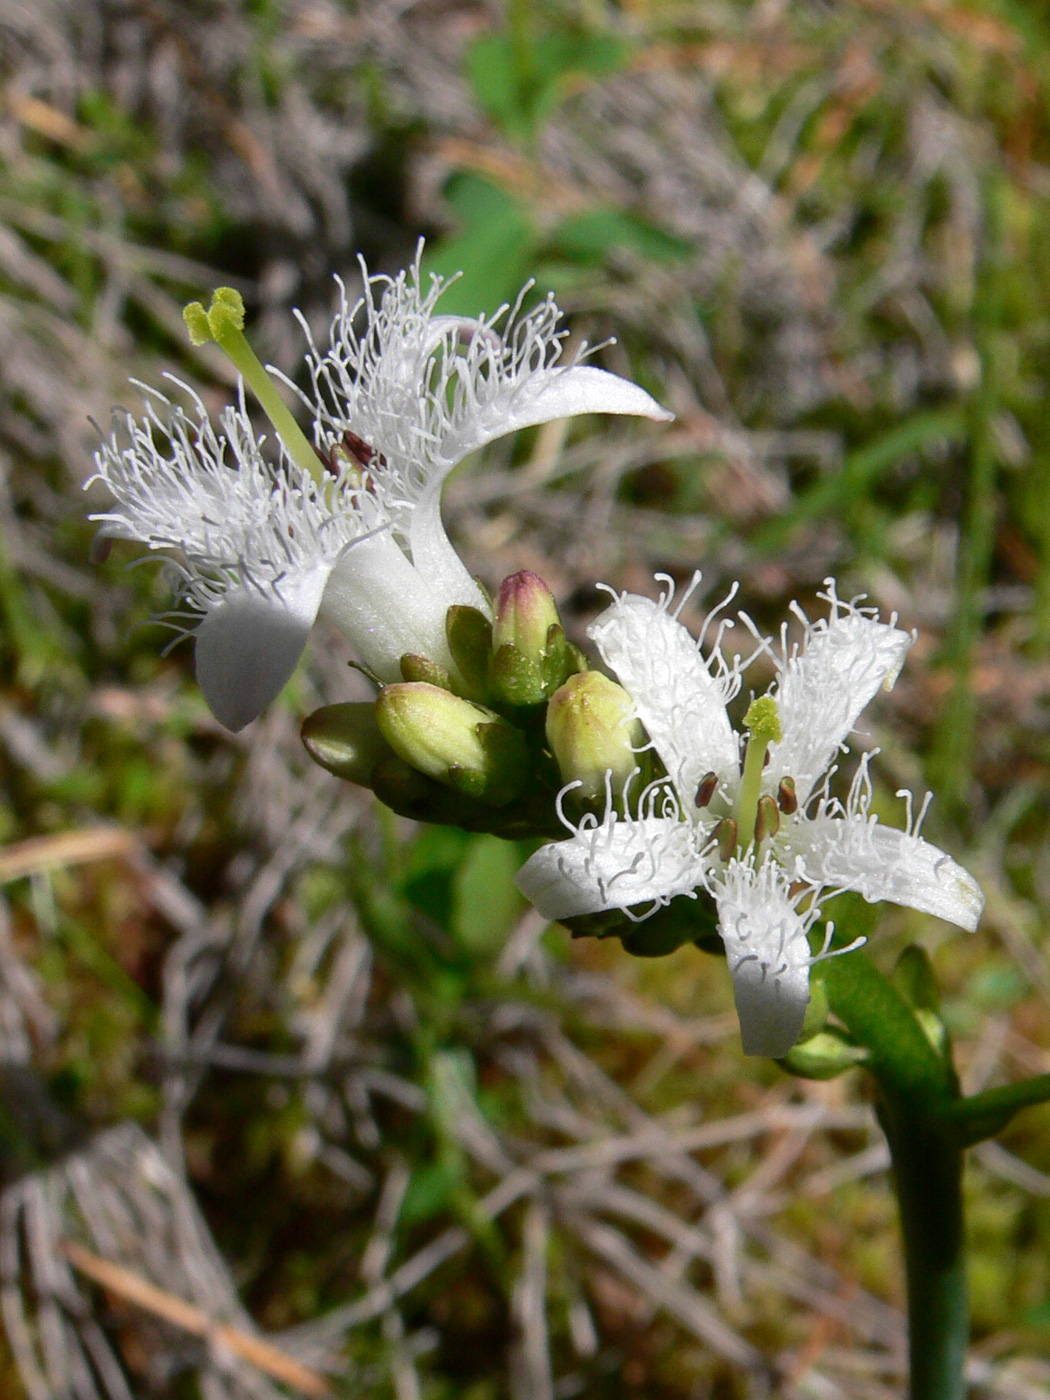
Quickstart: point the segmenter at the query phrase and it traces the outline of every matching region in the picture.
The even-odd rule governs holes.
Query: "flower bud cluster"
[[[303,725],[303,741],[315,761],[338,776],[368,788],[402,815],[506,835],[549,834],[557,828],[556,796],[571,784],[570,801],[581,807],[603,807],[610,788],[619,793],[639,769],[646,737],[627,692],[606,676],[588,670],[581,653],[568,641],[551,591],[536,574],[523,570],[504,579],[495,600],[492,622],[479,609],[458,605],[448,609],[445,631],[453,670],[429,657],[409,652],[400,659],[401,680],[383,685],[375,701],[333,705],[314,712]]]

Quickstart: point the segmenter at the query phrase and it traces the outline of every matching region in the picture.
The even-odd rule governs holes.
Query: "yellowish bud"
[[[639,751],[645,744],[645,735],[641,723],[633,714],[633,701],[624,689],[599,672],[584,672],[572,676],[553,695],[547,708],[546,735],[564,783],[580,783],[576,791],[578,799],[588,802],[602,802],[610,782],[614,798],[620,796],[630,775],[640,768]]]
[[[523,734],[489,709],[424,681],[386,685],[374,705],[380,730],[394,752],[415,769],[467,796],[501,807],[514,799],[525,785],[529,769],[527,744]]]

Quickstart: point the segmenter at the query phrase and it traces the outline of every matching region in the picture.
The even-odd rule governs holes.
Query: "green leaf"
[[[691,253],[693,247],[688,241],[675,237],[638,216],[623,210],[597,208],[564,220],[553,231],[550,241],[551,249],[578,264],[597,265],[604,263],[610,252],[618,248],[625,248],[653,261],[664,262],[681,261]]]
[[[424,274],[435,273],[446,278],[460,274],[442,297],[441,310],[446,314],[468,317],[494,314],[502,304],[513,300],[529,276],[539,238],[525,209],[513,198],[488,181],[471,173],[458,173],[449,180],[445,193],[462,231],[425,256],[423,266]]]
[[[482,35],[471,45],[466,57],[466,68],[477,100],[497,126],[512,137],[523,139],[533,136],[552,115],[573,86],[573,79],[607,76],[623,68],[631,53],[626,42],[610,34],[548,33],[533,39],[528,33],[520,32],[514,34],[492,33]]]

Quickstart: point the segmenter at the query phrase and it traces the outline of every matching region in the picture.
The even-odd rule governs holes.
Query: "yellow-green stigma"
[[[272,379],[252,349],[244,334],[245,309],[242,297],[234,288],[220,287],[213,292],[210,306],[206,311],[201,302],[192,302],[185,307],[183,315],[192,344],[199,346],[213,341],[224,351],[249,387],[278,435],[290,457],[321,486],[326,476],[323,464],[280,395]]]
[[[745,851],[755,838],[763,770],[769,745],[780,740],[782,733],[776,700],[769,696],[762,696],[752,702],[744,718],[744,724],[749,733],[736,812],[739,847]],[[770,834],[767,828],[762,835]]]

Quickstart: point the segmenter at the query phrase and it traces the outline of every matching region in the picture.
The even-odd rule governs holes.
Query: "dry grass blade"
[[[275,1379],[292,1387],[308,1397],[327,1397],[333,1393],[326,1380],[270,1343],[232,1326],[214,1321],[200,1308],[160,1288],[132,1272],[85,1249],[71,1240],[62,1240],[60,1246],[61,1252],[78,1271],[101,1286],[107,1291],[144,1309],[188,1332],[227,1349]]]
[[[0,884],[51,869],[97,861],[131,857],[141,849],[141,840],[131,832],[120,828],[102,827],[79,831],[70,831],[32,838],[0,848]]]

